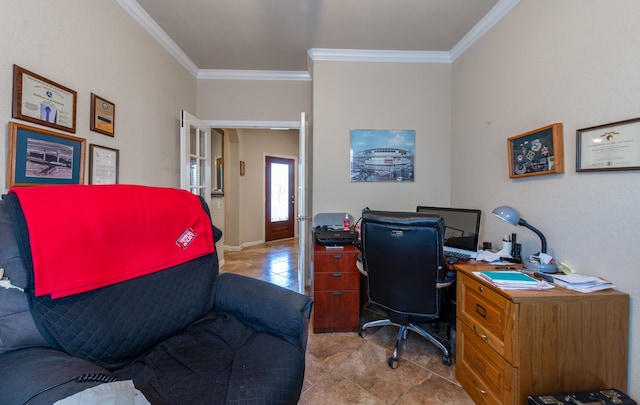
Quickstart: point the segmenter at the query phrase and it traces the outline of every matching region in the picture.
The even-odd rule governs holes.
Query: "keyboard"
[[[471,259],[471,255],[459,252],[451,251],[444,251],[445,257],[452,257],[458,260],[462,261],[466,261]]]

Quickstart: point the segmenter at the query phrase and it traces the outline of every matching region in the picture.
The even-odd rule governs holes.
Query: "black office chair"
[[[447,272],[443,250],[444,223],[441,217],[419,212],[394,212],[369,210],[362,213],[361,234],[362,264],[367,276],[367,290],[369,302],[383,309],[388,315],[388,319],[367,322],[360,327],[359,336],[364,337],[368,328],[389,325],[400,327],[397,337],[393,354],[387,361],[392,370],[398,367],[398,350],[402,340],[407,338],[408,331],[413,331],[426,339],[443,351],[443,364],[451,365],[451,349],[448,341],[438,339],[415,323],[420,322],[435,322],[439,317],[448,288],[454,281],[455,273]]]

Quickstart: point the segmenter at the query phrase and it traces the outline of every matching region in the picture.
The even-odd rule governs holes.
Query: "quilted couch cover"
[[[131,380],[152,404],[294,404],[298,401],[303,382],[309,316],[312,303],[310,298],[262,281],[228,273],[218,274],[218,261],[216,252],[174,267],[124,282],[65,298],[35,297],[30,273],[25,263],[25,235],[21,235],[19,210],[15,210],[16,198],[9,193],[0,202],[0,268],[4,269],[5,278],[0,289],[0,397],[3,404],[49,404],[100,383],[69,381],[84,374],[101,374],[121,380]],[[216,241],[222,233],[212,225]]]

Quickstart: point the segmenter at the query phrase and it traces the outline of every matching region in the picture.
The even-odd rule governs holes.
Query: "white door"
[[[202,197],[209,206],[211,195],[211,130],[207,124],[201,121],[194,116],[181,109],[180,132],[180,188],[187,190],[194,194]]]
[[[310,189],[308,184],[310,179],[308,171],[309,167],[308,161],[309,149],[309,129],[308,116],[302,111],[299,135],[299,140],[298,177],[299,181],[298,204],[299,238],[298,273],[298,278],[299,292],[305,294],[305,287],[310,285],[311,276],[310,271],[311,253],[313,248],[310,236],[310,224],[311,200],[309,194]]]

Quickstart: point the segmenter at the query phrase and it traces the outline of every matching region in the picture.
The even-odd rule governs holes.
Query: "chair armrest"
[[[245,324],[260,332],[264,332],[280,337],[293,344],[300,347],[303,353],[306,349],[310,316],[313,300],[309,297],[264,281],[232,273],[222,273],[218,278],[215,297],[214,310],[219,313],[227,313],[235,316]]]
[[[454,271],[447,271],[446,275],[444,280],[438,282],[437,281],[436,288],[440,289],[443,288],[447,288],[451,286],[456,280],[456,274],[458,274]]]

